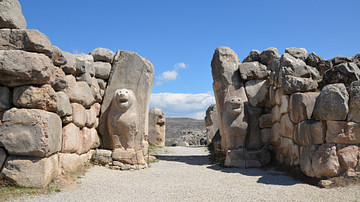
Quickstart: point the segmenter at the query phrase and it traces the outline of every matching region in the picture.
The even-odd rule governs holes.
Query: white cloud
[[[159,78],[160,80],[165,81],[176,80],[176,79],[178,75],[178,73],[174,70],[170,71],[167,71],[162,73]]]
[[[205,115],[206,110],[210,105],[215,103],[215,98],[212,92],[206,93],[193,94],[175,93],[157,93],[151,95],[150,108],[157,107],[163,109],[165,113],[165,116],[170,117],[188,117],[198,119],[203,119]]]
[[[181,62],[182,63],[178,63],[174,65],[174,69],[176,70],[179,69],[183,69],[187,68],[187,65],[185,63]]]

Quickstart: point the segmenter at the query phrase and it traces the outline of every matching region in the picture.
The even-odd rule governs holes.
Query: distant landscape
[[[166,135],[165,133],[166,141],[166,145],[171,145],[171,141],[172,142],[180,137],[181,135],[180,131],[185,130],[193,130],[197,131],[198,130],[205,131],[206,129],[204,120],[198,120],[190,118],[172,118],[168,117],[170,118],[166,118]]]

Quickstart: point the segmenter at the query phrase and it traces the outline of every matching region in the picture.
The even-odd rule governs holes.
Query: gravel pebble
[[[273,170],[249,169],[228,168],[222,169],[215,165],[211,165],[208,160],[208,153],[205,147],[166,147],[158,151],[160,161],[150,165],[151,167],[147,169],[128,171],[111,170],[100,166],[95,166],[88,171],[84,178],[78,179],[80,186],[73,190],[69,191],[63,191],[49,195],[45,195],[31,196],[18,199],[18,201],[352,201],[360,199],[360,185],[342,188],[322,189],[297,181],[279,171]]]

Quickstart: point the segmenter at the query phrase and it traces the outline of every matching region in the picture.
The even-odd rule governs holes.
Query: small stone
[[[318,185],[320,186],[318,187],[325,188],[331,188],[329,187],[333,184],[332,181],[328,180],[320,180]]]

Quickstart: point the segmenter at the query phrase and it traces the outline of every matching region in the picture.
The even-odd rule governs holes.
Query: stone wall
[[[135,92],[135,96],[144,101],[140,102],[139,119],[141,123],[139,127],[139,142],[136,146],[136,152],[144,156],[145,149],[144,142],[147,135],[147,121],[149,100],[153,79],[153,68],[150,62],[134,53],[126,51],[120,51],[115,55],[110,49],[98,48],[87,54],[72,54],[62,50],[51,44],[49,38],[39,31],[26,29],[26,21],[22,14],[21,7],[17,0],[5,0],[0,2],[0,170],[2,178],[12,181],[21,186],[43,187],[62,174],[75,171],[89,162],[94,156],[103,159],[109,157],[116,158],[112,151],[93,150],[104,147],[104,138],[98,135],[99,120],[105,109],[114,95],[113,90],[119,88],[127,88]],[[131,68],[140,67],[139,71],[132,72],[132,78],[125,74],[121,76],[129,79],[119,79],[119,71],[128,69],[129,64]],[[141,89],[132,88],[131,79],[135,80],[135,86],[141,86]],[[124,163],[132,164],[139,163],[131,161],[132,156]],[[113,165],[113,160],[106,162]],[[123,82],[120,86],[115,82]],[[147,71],[140,69],[145,67]],[[120,166],[125,164],[118,162]],[[141,159],[144,166],[144,159]],[[144,82],[139,85],[139,81]]]
[[[239,71],[234,71],[241,79],[237,85],[244,85],[247,99],[243,99],[243,103],[248,110],[250,115],[247,121],[249,125],[246,132],[246,140],[244,146],[238,147],[255,151],[257,147],[249,148],[249,140],[259,139],[260,147],[273,151],[275,160],[280,164],[291,166],[299,166],[302,172],[311,177],[330,177],[344,174],[352,176],[360,173],[360,143],[359,116],[360,68],[360,54],[353,57],[337,57],[330,60],[324,60],[314,53],[307,54],[306,50],[302,48],[287,48],[284,54],[280,56],[276,48],[269,48],[261,52],[254,49],[240,64],[235,53],[226,47],[221,47],[215,50],[213,61],[219,61],[218,57],[223,57],[222,64],[212,65],[213,71],[221,66],[230,66]],[[224,118],[223,114],[219,110],[220,124],[221,146],[225,155],[229,156],[228,144],[224,139],[228,135],[221,130]],[[221,97],[216,85],[224,86],[228,83],[216,84],[219,76],[213,73],[215,96]],[[242,167],[240,162],[246,160],[233,156],[234,161],[239,161],[229,166]],[[221,107],[220,99],[216,98],[217,106]]]

